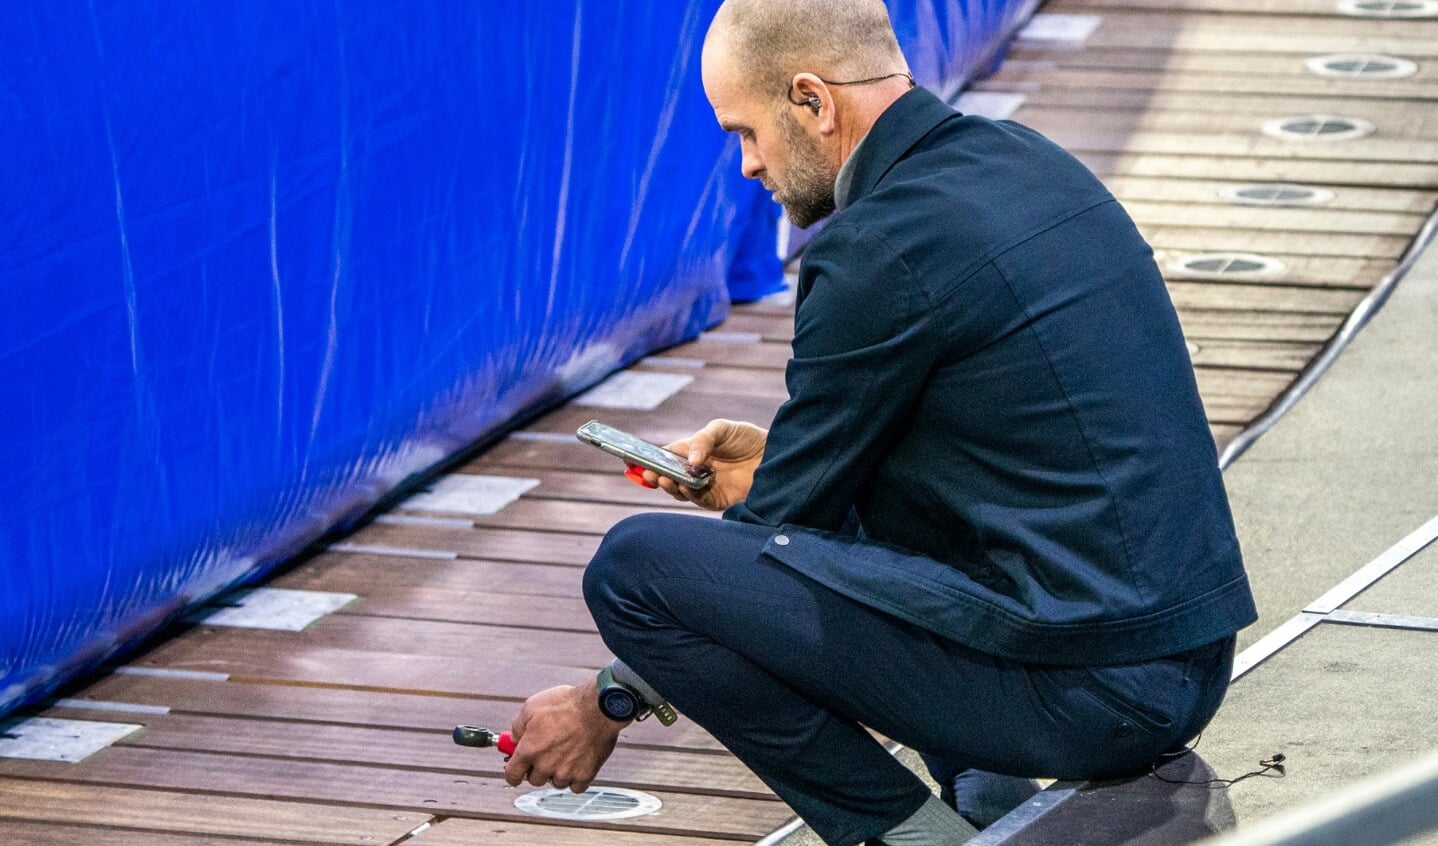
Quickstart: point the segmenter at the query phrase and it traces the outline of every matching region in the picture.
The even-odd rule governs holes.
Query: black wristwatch
[[[614,680],[611,667],[605,667],[598,673],[597,680],[599,708],[606,717],[617,722],[626,722],[644,717],[650,711],[649,707],[635,690]]]

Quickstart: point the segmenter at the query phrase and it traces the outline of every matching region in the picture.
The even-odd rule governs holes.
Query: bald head
[[[719,51],[726,63],[742,76],[749,89],[770,94],[785,94],[795,73],[807,72],[835,80],[864,79],[907,69],[883,0],[726,0],[718,11],[706,37],[704,52]]]

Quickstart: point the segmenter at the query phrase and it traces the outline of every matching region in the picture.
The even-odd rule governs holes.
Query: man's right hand
[[[762,458],[768,431],[749,423],[716,418],[689,437],[666,445],[665,449],[685,457],[689,464],[707,466],[714,471],[713,481],[702,490],[691,489],[650,471],[644,473],[645,480],[667,492],[677,500],[694,503],[705,509],[719,511],[745,499],[752,484],[754,472]]]

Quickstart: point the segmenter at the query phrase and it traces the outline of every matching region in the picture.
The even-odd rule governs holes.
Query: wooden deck
[[[624,482],[613,460],[569,437],[592,416],[663,443],[720,415],[766,421],[781,402],[792,316],[789,306],[773,302],[741,307],[717,332],[639,363],[635,371],[691,375],[694,380],[653,411],[563,406],[458,469],[461,474],[532,478],[538,485],[492,516],[399,508],[272,581],[274,587],[354,593],[361,598],[300,633],[197,625],[94,682],[43,716],[138,723],[144,729],[76,764],[0,759],[0,840],[33,844],[416,844],[705,844],[755,840],[783,825],[792,813],[704,732],[684,720],[669,730],[648,722],[627,730],[600,783],[650,792],[664,803],[659,813],[615,823],[569,824],[522,814],[502,780],[499,754],[454,746],[448,734],[456,722],[506,727],[524,696],[549,685],[581,681],[609,659],[578,596],[582,569],[607,528],[626,515],[673,506],[668,499]],[[1274,255],[1288,268],[1271,278],[1215,281],[1168,274],[1216,438],[1222,445],[1274,402],[1374,285],[1392,270],[1438,200],[1437,22],[1366,20],[1333,15],[1328,0],[1055,0],[1045,13],[1102,16],[1083,46],[1029,43],[1015,47],[1005,68],[977,90],[1025,95],[1015,116],[1072,149],[1104,178],[1137,219],[1164,264],[1201,251],[1240,251]],[[1309,55],[1362,51],[1389,53],[1419,61],[1419,72],[1405,80],[1324,80],[1303,69]],[[1259,129],[1271,117],[1308,113],[1340,114],[1372,121],[1377,132],[1355,141],[1298,143],[1266,138]],[[1218,189],[1247,181],[1298,182],[1332,189],[1334,200],[1319,208],[1279,209],[1229,205]],[[85,701],[120,704],[126,712],[85,707]]]

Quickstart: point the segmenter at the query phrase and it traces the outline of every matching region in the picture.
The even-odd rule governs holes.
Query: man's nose
[[[742,155],[741,162],[741,171],[744,177],[751,179],[759,179],[765,170],[762,161],[750,144],[746,143],[741,146]]]

